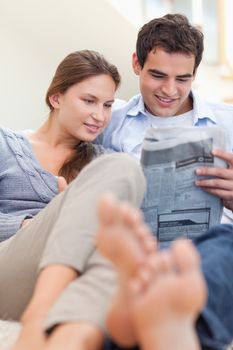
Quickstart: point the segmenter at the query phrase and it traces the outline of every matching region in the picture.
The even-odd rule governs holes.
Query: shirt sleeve
[[[23,221],[24,220],[28,218],[32,218],[32,215],[28,214],[30,215],[25,214],[18,216],[10,214],[0,213],[0,242],[5,240],[11,237],[12,236],[19,230],[21,225]]]

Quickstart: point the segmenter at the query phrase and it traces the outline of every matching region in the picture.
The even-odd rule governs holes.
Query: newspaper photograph
[[[192,239],[201,235],[212,226],[220,223],[223,209],[221,200],[217,197],[207,193],[195,185],[194,181],[203,177],[195,175],[195,170],[199,167],[207,166],[222,167],[227,167],[226,163],[222,160],[213,156],[211,152],[215,147],[223,150],[227,150],[227,137],[226,132],[223,128],[218,126],[209,127],[183,127],[169,126],[161,128],[149,128],[144,139],[141,157],[141,162],[147,182],[147,190],[141,207],[146,221],[160,242],[169,242],[179,237],[184,237]]]

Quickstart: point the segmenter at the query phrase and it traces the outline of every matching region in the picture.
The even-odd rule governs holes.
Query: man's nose
[[[169,79],[165,81],[164,80],[162,87],[162,92],[164,93],[168,96],[173,96],[177,92],[176,88],[176,84],[174,80],[173,79]]]

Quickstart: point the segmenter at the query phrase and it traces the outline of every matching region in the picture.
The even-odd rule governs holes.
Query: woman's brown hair
[[[108,62],[102,55],[95,51],[89,50],[82,50],[80,51],[76,51],[68,55],[58,66],[55,73],[46,95],[46,103],[52,112],[54,109],[50,102],[49,97],[54,94],[59,93],[64,93],[73,85],[91,77],[103,74],[109,75],[113,80],[117,88],[120,83],[120,76],[116,67]],[[73,156],[64,163],[59,172],[59,175],[64,177],[68,183],[72,181],[86,164],[88,164],[96,155],[95,148],[91,143],[82,141],[74,147],[76,151]]]

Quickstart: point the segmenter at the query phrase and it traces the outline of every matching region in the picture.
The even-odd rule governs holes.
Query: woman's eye
[[[184,78],[177,78],[177,81],[180,82],[186,82],[190,79]]]
[[[93,100],[88,99],[84,99],[84,102],[88,104],[90,104],[94,102]]]

